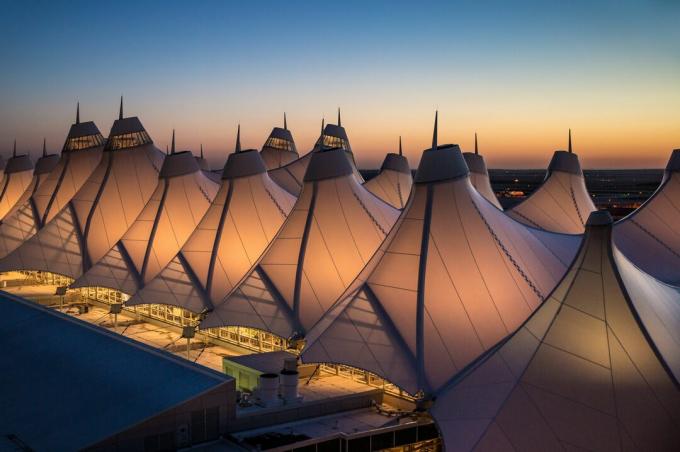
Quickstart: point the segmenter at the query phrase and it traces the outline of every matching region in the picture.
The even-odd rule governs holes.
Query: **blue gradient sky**
[[[21,151],[37,152],[45,135],[51,150],[60,148],[74,114],[75,102],[80,99],[82,119],[95,120],[105,136],[117,113],[119,95],[125,94],[127,115],[138,115],[160,148],[164,148],[175,126],[179,148],[197,150],[201,141],[214,164],[221,164],[233,146],[236,124],[241,121],[243,146],[260,148],[272,126],[280,124],[284,109],[300,151],[308,150],[317,136],[322,115],[334,121],[338,105],[361,167],[377,166],[385,152],[394,150],[399,134],[413,166],[429,143],[434,109],[440,110],[440,142],[455,142],[469,150],[475,131],[479,132],[481,149],[492,167],[545,167],[553,150],[566,146],[566,128],[573,128],[575,148],[586,167],[661,167],[673,147],[680,147],[680,2],[674,0],[556,1],[364,2],[105,2],[2,1],[3,25],[0,34],[0,153],[8,155],[15,135]]]

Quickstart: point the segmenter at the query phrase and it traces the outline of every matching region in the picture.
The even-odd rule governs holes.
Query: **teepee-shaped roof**
[[[364,184],[365,188],[379,198],[396,208],[401,209],[405,206],[410,195],[413,181],[411,170],[409,166],[407,158],[403,156],[401,148],[401,139],[400,137],[399,153],[388,153],[383,162],[379,174],[368,181]]]
[[[583,233],[588,215],[596,209],[587,190],[577,155],[570,151],[556,151],[550,163],[545,181],[530,196],[518,205],[507,211],[508,215],[528,225],[549,231],[562,233],[577,234]]]
[[[119,119],[114,122],[101,159],[97,167],[78,191],[59,213],[36,234],[0,261],[0,271],[25,269],[46,271],[77,278],[101,259],[120,239],[130,227],[154,192],[164,154],[156,148],[137,117]]]
[[[171,304],[196,312],[211,310],[215,304],[222,300],[251,269],[276,235],[295,202],[295,198],[272,181],[268,175],[260,154],[254,149],[230,154],[223,171],[221,187],[211,205],[196,229],[177,255],[163,271],[128,301],[126,305],[151,304]]]
[[[368,370],[383,377],[412,394],[434,395],[468,366],[518,328],[549,295],[566,272],[578,249],[579,237],[549,233],[526,227],[510,218],[483,198],[471,185],[467,166],[458,145],[437,146],[434,139],[433,148],[424,152],[415,179],[415,187],[410,201],[384,244],[354,284],[307,336],[307,343],[302,356],[304,361],[340,363]]]
[[[491,186],[490,180],[485,161],[483,156],[478,151],[477,133],[475,136],[475,152],[464,152],[463,155],[470,172],[470,180],[473,186],[482,196],[497,207],[502,210],[502,208]]]
[[[613,238],[618,249],[634,264],[653,277],[673,286],[680,286],[680,230],[678,226],[680,222],[680,149],[676,149],[671,155],[661,184],[654,194],[639,208],[614,226]]]
[[[313,152],[304,179],[304,185],[297,201],[281,230],[253,270],[233,292],[220,302],[201,324],[202,328],[227,325],[247,326],[269,331],[284,337],[302,334],[314,325],[354,280],[379,247],[398,217],[398,211],[374,196],[361,186],[353,174],[353,166],[342,148]]]
[[[680,390],[639,321],[635,309],[627,300],[626,288],[620,284],[611,252],[611,218],[607,212],[594,212],[589,218],[583,245],[574,266],[558,288],[510,338],[477,363],[438,396],[430,411],[437,423],[447,451],[488,450],[514,450],[533,451],[556,450],[675,450],[680,439]]]
[[[345,129],[341,126],[330,124],[322,126],[322,133],[316,143],[312,151],[284,166],[274,169],[269,172],[271,178],[278,184],[290,193],[296,196],[299,195],[303,185],[307,167],[309,164],[313,153],[322,149],[340,148],[346,151],[350,161],[355,177],[361,184],[364,180],[356,167],[354,157]]]
[[[284,166],[294,161],[299,157],[295,143],[292,134],[288,129],[286,119],[284,113],[284,128],[274,127],[262,148],[260,153],[267,169],[270,170]]]
[[[101,158],[105,140],[93,122],[79,122],[79,107],[75,122],[71,126],[63,147],[61,156],[47,155],[37,161],[35,171],[40,180],[28,199],[19,205],[15,211],[5,217],[0,225],[0,257],[4,257],[34,235],[46,224],[52,220],[69,202],[91,175]],[[53,159],[58,159],[56,165],[52,166]]]
[[[170,262],[185,243],[195,229],[210,205],[219,187],[201,171],[194,157],[190,151],[174,153],[174,139],[172,153],[166,156],[159,174],[157,187],[142,211],[121,238],[106,254],[101,260],[89,269],[73,283],[72,287],[100,286],[115,289],[128,294],[134,294],[157,276]]]
[[[33,177],[33,171],[34,167],[29,155],[25,154],[19,155],[16,154],[16,142],[13,156],[7,162],[4,171],[4,176],[0,185],[0,221],[2,221],[12,210],[17,204],[23,201],[22,197],[31,184]]]

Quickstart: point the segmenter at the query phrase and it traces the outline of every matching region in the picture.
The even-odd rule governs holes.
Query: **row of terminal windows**
[[[285,151],[296,152],[296,149],[294,143],[280,138],[273,137],[269,137],[265,143],[263,147],[270,147],[276,149]]]
[[[262,330],[246,327],[232,326],[203,329],[196,333],[202,335],[236,345],[254,352],[263,352],[283,350],[291,351],[287,340],[283,338]],[[179,327],[198,325],[201,319],[200,315],[175,306],[153,304],[128,307],[124,307],[124,310],[140,316],[146,317]],[[319,364],[319,371],[323,373],[337,375],[383,390],[387,393],[403,398],[412,400],[412,396],[384,379],[370,372],[349,366],[329,363]],[[82,297],[107,304],[122,303],[128,300],[129,296],[118,291],[100,287],[85,287],[74,290]],[[70,278],[47,272],[20,272],[44,285],[67,286],[74,281]]]
[[[323,135],[323,141],[324,147],[329,148],[341,148],[344,150],[351,151],[348,142],[340,138],[333,136],[327,135]]]
[[[89,135],[80,137],[68,138],[64,146],[64,151],[70,151],[81,150],[99,146],[102,146],[105,142],[105,140],[101,134],[94,135]]]
[[[109,137],[106,147],[107,150],[113,150],[124,149],[139,146],[153,142],[146,131],[141,131]]]

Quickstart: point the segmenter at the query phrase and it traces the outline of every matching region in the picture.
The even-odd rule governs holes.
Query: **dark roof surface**
[[[13,435],[34,450],[77,450],[97,442],[230,380],[227,376],[57,312],[5,293],[0,293],[0,364],[2,409],[0,413],[0,424],[3,435]]]

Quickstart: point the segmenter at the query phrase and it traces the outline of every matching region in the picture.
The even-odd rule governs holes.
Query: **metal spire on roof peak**
[[[571,129],[569,129],[568,138],[568,152],[571,153],[572,153],[572,144]]]
[[[399,136],[399,155],[401,156],[403,155],[402,148],[402,138],[403,137]]]
[[[202,159],[204,158],[203,147],[202,142],[200,145],[200,158]]]
[[[77,102],[77,106],[76,119],[76,124],[78,124],[80,123],[79,106],[79,102]]]
[[[284,130],[287,130],[287,123],[286,114],[284,111],[284,117],[283,126]]]
[[[123,96],[121,95],[120,101],[119,118],[121,121],[123,118]]]
[[[47,154],[46,149],[46,138],[44,138],[43,141],[42,156],[45,157],[46,157]]]
[[[474,148],[475,154],[479,155],[478,148],[478,144],[477,133],[475,132]]]
[[[238,124],[237,131],[237,136],[236,140],[235,151],[236,153],[241,152],[240,133],[240,124]]]
[[[16,139],[14,139],[13,150],[13,157],[16,157]]]
[[[167,144],[166,145],[166,155],[169,155],[169,148]]]
[[[435,117],[433,134],[432,145],[432,149],[437,149],[438,128],[438,111],[435,112]]]
[[[175,130],[174,128],[172,133],[171,150],[171,154],[175,154]]]
[[[341,112],[339,107],[338,110],[338,122],[337,120],[338,124],[337,124],[340,128],[341,126]]]

